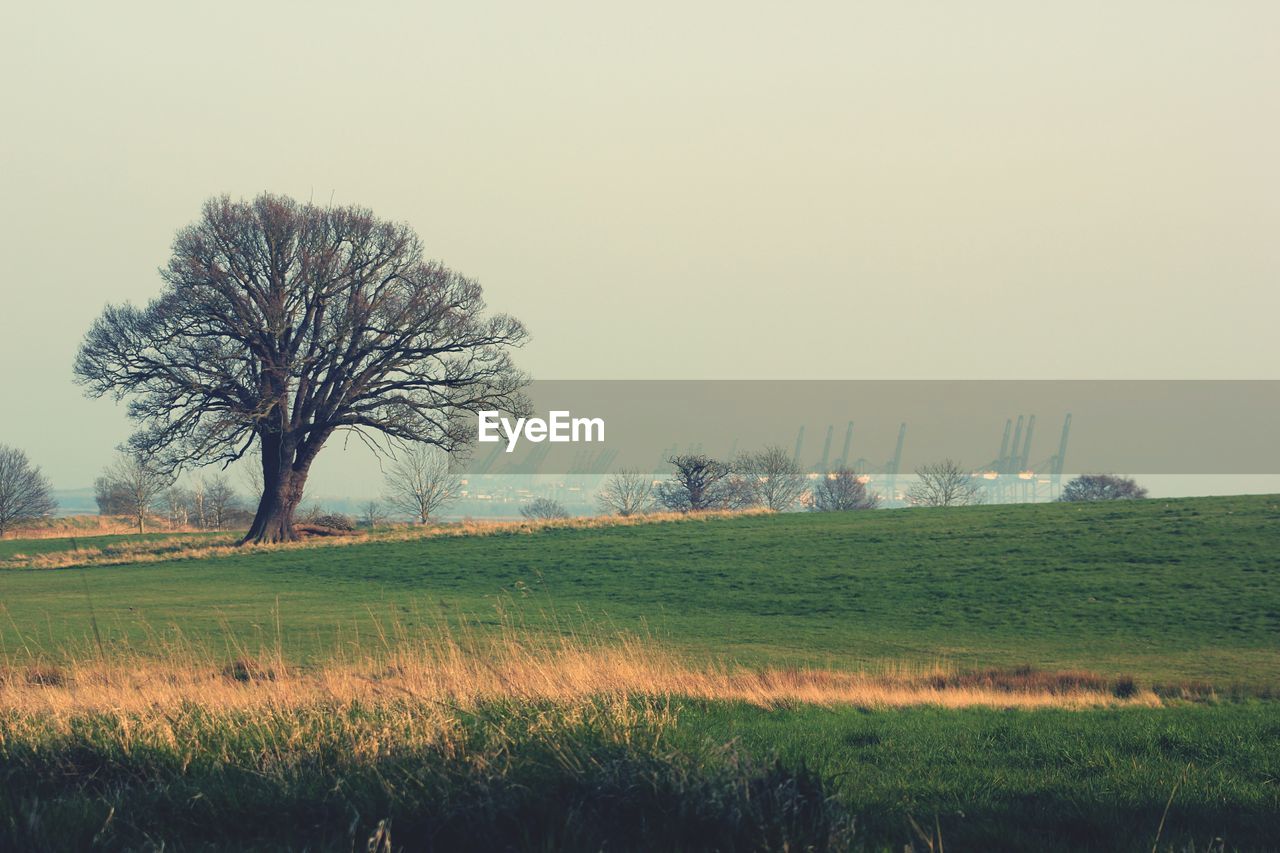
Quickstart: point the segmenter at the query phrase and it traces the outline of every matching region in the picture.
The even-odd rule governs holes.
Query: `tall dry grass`
[[[693,663],[653,638],[621,635],[601,639],[574,633],[534,634],[508,623],[496,633],[441,625],[412,637],[403,628],[374,621],[377,637],[357,655],[339,646],[325,664],[308,667],[292,665],[278,645],[249,650],[229,636],[221,653],[177,638],[145,651],[87,649],[54,662],[20,649],[0,665],[0,710],[59,717],[103,711],[136,713],[196,703],[207,709],[295,708],[404,700],[453,708],[498,701],[570,705],[592,699],[677,698],[743,702],[764,707],[798,703],[884,708],[923,705],[944,707],[1065,708],[1160,704],[1158,696],[1123,677],[1111,678],[1087,672],[1047,672],[1029,668],[968,672],[942,667],[887,667],[875,672],[846,672],[813,668],[749,667],[723,662]]]
[[[49,539],[88,536],[125,535],[137,533],[136,520],[127,516],[81,514],[69,516],[58,516],[31,521],[0,534],[0,539],[8,540],[21,539]],[[145,533],[183,533],[202,532],[202,529],[189,525],[174,525],[165,517],[158,515],[147,515],[145,522]]]

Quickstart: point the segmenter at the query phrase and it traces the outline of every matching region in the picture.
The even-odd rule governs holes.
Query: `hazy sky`
[[[680,3],[422,3],[10,4],[0,25],[3,171],[0,241],[4,262],[0,319],[0,442],[23,447],[63,489],[87,485],[130,427],[112,402],[83,400],[69,370],[80,336],[106,303],[154,296],[172,237],[212,194],[252,195],[264,190],[360,205],[417,227],[432,254],[484,283],[490,304],[524,319],[534,336],[519,362],[539,378],[1276,378],[1280,292],[1280,3],[1143,2]],[[340,462],[320,457],[319,488],[341,491]]]

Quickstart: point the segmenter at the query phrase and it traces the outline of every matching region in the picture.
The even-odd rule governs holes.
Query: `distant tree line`
[[[100,514],[129,517],[140,533],[145,531],[148,518],[163,517],[170,528],[185,527],[215,530],[246,525],[252,516],[246,510],[242,499],[224,475],[194,478],[187,485],[179,486],[174,476],[142,454],[122,453],[105,468],[94,484],[95,501]]]
[[[845,512],[878,508],[883,499],[866,488],[869,478],[845,467],[826,473],[808,474],[779,446],[770,446],[725,462],[700,453],[676,454],[667,459],[673,471],[663,480],[635,469],[623,469],[609,476],[595,497],[602,512],[627,517],[663,510],[690,513],[760,507],[780,512],[801,508],[814,512]],[[180,486],[173,474],[141,453],[121,453],[96,479],[93,492],[100,514],[128,517],[140,533],[158,518],[169,527],[214,530],[245,528],[255,515],[225,475],[195,478]],[[453,457],[436,447],[417,445],[406,448],[385,475],[385,504],[372,500],[365,505],[359,520],[313,507],[299,514],[303,523],[333,531],[353,530],[358,523],[371,528],[387,522],[393,512],[425,524],[459,494],[462,482]],[[49,481],[22,451],[0,444],[0,536],[19,525],[51,516],[57,509]],[[905,496],[911,505],[942,507],[981,503],[985,495],[976,476],[948,458],[919,468]],[[1057,500],[1061,503],[1144,499],[1149,492],[1133,479],[1112,474],[1096,473],[1078,476],[1066,484]],[[520,508],[522,517],[532,520],[563,518],[570,514],[558,501],[543,497]]]
[[[673,468],[669,477],[660,480],[631,468],[610,475],[596,497],[602,512],[626,516],[661,510],[690,513],[713,510],[734,510],[761,507],[782,513],[799,507],[815,512],[838,512],[874,509],[881,505],[882,497],[867,490],[869,478],[844,466],[826,473],[809,474],[781,447],[771,445],[760,451],[742,454],[728,463],[700,453],[672,455],[667,461]],[[984,502],[986,495],[979,477],[951,458],[918,467],[904,497],[909,505],[928,507],[968,506]],[[1067,484],[1058,500],[1071,501],[1134,499],[1146,497],[1147,491],[1131,479],[1108,474],[1091,474],[1078,477]]]
[[[660,510],[689,513],[717,510],[738,510],[760,507],[783,513],[800,506],[812,511],[825,512],[870,509],[879,505],[879,497],[867,492],[865,478],[847,468],[811,477],[782,447],[769,446],[760,451],[744,453],[727,462],[700,453],[676,454],[667,459],[673,470],[668,478],[660,479],[634,469],[626,469],[609,476],[596,497],[602,511],[626,517]]]

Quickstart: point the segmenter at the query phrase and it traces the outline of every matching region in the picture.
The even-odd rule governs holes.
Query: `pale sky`
[[[106,303],[153,297],[172,237],[212,194],[251,196],[264,190],[341,204],[356,203],[417,228],[432,255],[483,282],[490,305],[523,319],[534,337],[518,362],[540,378],[1276,378],[1280,291],[1280,5],[1273,2],[978,3],[644,3],[424,3],[10,4],[0,22],[3,188],[0,194],[0,442],[24,448],[61,489],[87,486],[130,429],[119,406],[82,398],[69,369],[81,335]],[[314,474],[321,490],[340,491],[363,476],[322,455]]]

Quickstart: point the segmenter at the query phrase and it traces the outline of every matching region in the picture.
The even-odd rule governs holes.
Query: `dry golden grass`
[[[743,702],[765,707],[797,703],[882,708],[927,705],[944,707],[1067,708],[1161,704],[1155,693],[1134,689],[1131,683],[1086,672],[1052,673],[1026,669],[962,673],[941,668],[884,670],[878,673],[789,668],[752,669],[726,664],[692,665],[652,640],[624,637],[605,642],[569,637],[550,639],[521,636],[509,630],[497,637],[466,634],[459,637],[443,632],[413,642],[383,636],[383,653],[352,660],[336,655],[332,662],[316,668],[295,668],[269,649],[254,656],[233,647],[230,663],[191,648],[173,649],[163,657],[126,653],[82,657],[60,665],[36,660],[12,661],[0,668],[0,712],[66,717],[86,712],[142,713],[195,703],[209,710],[279,709],[406,700],[456,709],[492,701],[547,702],[568,705],[599,698],[674,697]]]
[[[607,516],[543,520],[501,521],[467,521],[424,525],[404,525],[371,533],[359,531],[348,534],[310,537],[295,542],[263,545],[237,545],[238,535],[232,534],[201,538],[197,543],[178,536],[147,541],[124,541],[109,548],[87,548],[30,555],[18,554],[7,560],[0,560],[0,568],[36,568],[49,569],[159,562],[184,559],[207,559],[265,551],[336,547],[371,541],[409,541],[439,537],[506,535],[528,534],[547,529],[581,529],[661,523],[695,523],[734,516],[768,514],[769,510],[754,509],[739,511],[715,511],[692,514],[669,512],[627,517]]]
[[[47,539],[86,536],[125,535],[138,533],[135,520],[127,516],[105,516],[92,514],[60,516],[28,522],[24,526],[7,530],[0,538],[5,540],[22,539]],[[145,522],[145,533],[184,533],[199,532],[199,528],[188,526],[173,526],[163,517],[149,515]]]

